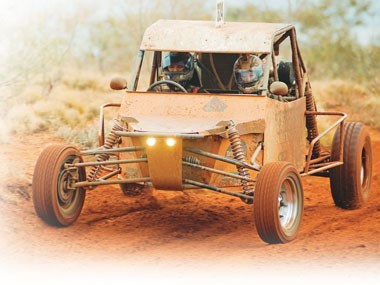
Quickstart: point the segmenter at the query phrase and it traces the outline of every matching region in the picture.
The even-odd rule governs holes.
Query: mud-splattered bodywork
[[[150,177],[153,186],[158,189],[183,189],[184,185],[183,181],[189,179],[219,187],[239,184],[239,179],[206,171],[198,167],[189,167],[186,162],[238,175],[237,166],[215,158],[188,151],[194,149],[233,159],[234,155],[228,133],[229,124],[233,123],[237,128],[245,162],[256,167],[247,170],[250,177],[254,180],[260,167],[267,163],[275,161],[289,161],[300,171],[304,170],[306,152],[307,134],[305,119],[306,102],[303,95],[306,84],[306,69],[301,72],[302,64],[295,55],[298,75],[295,79],[301,86],[290,100],[274,100],[267,96],[272,61],[271,57],[276,48],[275,43],[282,42],[284,35],[289,36],[294,27],[289,24],[253,23],[225,23],[217,28],[213,22],[203,21],[183,21],[159,20],[146,30],[140,48],[137,65],[130,84],[131,90],[124,95],[119,113],[119,117],[126,131],[134,133],[132,137],[124,136],[122,146],[142,146],[145,150],[122,155],[131,158],[147,157],[147,163],[122,165],[121,177]],[[147,52],[153,52],[154,56],[148,64],[151,68],[149,85],[160,80],[160,66],[161,54],[166,51],[190,52],[197,55],[199,64],[213,70],[221,82],[216,86],[207,77],[204,70],[200,70],[199,82],[208,89],[207,93],[199,94],[138,91],[138,87],[143,59]],[[239,55],[245,53],[261,54],[265,67],[264,80],[260,94],[238,94],[231,84],[233,63]],[[169,148],[163,141],[171,137],[175,138],[176,144]],[[156,136],[157,144],[153,146],[146,145],[146,139]]]
[[[219,187],[241,185],[245,189],[243,193],[253,193],[256,177],[264,165],[278,161],[289,162],[303,175],[320,172],[339,165],[341,161],[330,162],[328,155],[322,153],[319,141],[321,136],[343,122],[345,115],[340,113],[329,114],[317,112],[306,69],[299,50],[294,27],[290,24],[272,23],[240,23],[228,22],[216,27],[214,22],[202,21],[159,20],[148,28],[144,34],[131,80],[121,102],[117,120],[107,144],[101,127],[100,144],[108,148],[115,144],[128,150],[120,152],[118,157],[128,162],[120,164],[119,178],[122,184],[130,182],[149,182],[155,189],[172,190],[183,190],[190,185],[200,187]],[[168,84],[162,68],[163,55],[170,51],[191,53],[194,57],[195,71],[190,83],[202,87],[204,91],[196,94],[169,88],[151,89],[158,84]],[[263,76],[256,92],[242,95],[234,81],[233,64],[241,54],[255,54],[263,61]],[[320,136],[316,122],[316,115],[336,115],[342,117]],[[280,95],[270,89],[273,82],[285,85],[287,91]],[[127,83],[117,83],[118,89],[125,89]],[[93,171],[90,181],[99,177],[98,172]],[[287,62],[281,54],[287,55]]]
[[[152,173],[158,173],[156,179],[160,189],[182,189],[182,179],[191,179],[205,183],[221,186],[230,186],[237,183],[236,179],[222,177],[199,170],[182,166],[182,160],[194,160],[207,167],[236,173],[236,167],[210,158],[187,152],[187,148],[195,148],[227,157],[233,157],[229,140],[227,136],[227,128],[231,120],[235,123],[241,138],[246,161],[250,161],[255,150],[261,142],[263,149],[256,158],[255,162],[259,165],[274,161],[291,161],[300,171],[304,168],[306,147],[305,110],[305,99],[287,103],[280,102],[261,96],[254,96],[219,94],[188,94],[127,92],[123,99],[120,111],[120,118],[127,125],[128,131],[152,133],[138,138],[123,138],[123,145],[144,145],[147,153],[142,152],[136,153],[136,157],[143,157],[148,153],[148,162],[147,167],[142,166],[138,167],[130,165],[124,168],[122,173],[127,177],[132,174],[152,177]],[[160,139],[174,137],[177,144],[170,148],[164,144],[152,146],[146,146],[146,140],[150,137],[154,137],[154,133],[163,134]],[[178,134],[199,134],[205,137],[194,138],[178,137]],[[256,176],[252,170],[252,177]]]
[[[201,188],[237,197],[249,204],[253,203],[256,229],[263,241],[270,243],[287,243],[296,237],[303,211],[303,192],[301,176],[311,175],[330,176],[334,201],[340,207],[359,205],[366,196],[357,193],[368,193],[371,179],[371,156],[370,139],[361,124],[343,124],[346,114],[338,112],[317,112],[314,99],[306,68],[301,56],[294,27],[289,24],[263,23],[218,23],[198,21],[159,20],[146,30],[137,57],[131,80],[127,83],[125,79],[113,79],[110,85],[115,90],[127,89],[123,95],[121,103],[108,103],[100,108],[99,148],[79,152],[75,147],[63,145],[49,147],[41,155],[35,169],[33,190],[34,204],[38,215],[48,223],[63,226],[69,225],[78,217],[83,205],[85,190],[92,190],[101,185],[118,184],[125,195],[135,195],[149,188],[181,191],[190,188]],[[262,76],[253,90],[246,94],[234,79],[234,63],[242,54],[255,55],[262,63]],[[187,52],[188,58],[194,58],[194,71],[188,81],[190,88],[186,88],[162,71],[166,52]],[[117,108],[112,129],[105,135],[104,112],[105,108]],[[319,139],[338,126],[330,152],[322,147]],[[317,126],[317,116],[336,116],[337,120],[320,133]],[[344,145],[355,149],[351,152],[344,151]],[[344,196],[356,198],[348,201],[340,199]],[[82,156],[93,156],[93,161]],[[351,191],[347,196],[341,191]]]

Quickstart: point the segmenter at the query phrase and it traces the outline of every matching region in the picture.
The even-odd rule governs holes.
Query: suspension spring
[[[194,164],[200,165],[200,159],[196,158],[198,157],[192,156],[186,156],[185,158],[184,156],[182,160],[185,162],[191,163]]]
[[[115,131],[124,131],[123,127],[119,124],[119,122],[115,120],[114,126],[112,128],[106,139],[104,144],[101,149],[112,149],[113,146],[119,142],[120,138],[120,136],[115,135]],[[87,178],[87,180],[91,182],[94,181],[99,178],[104,167],[103,165],[99,165],[92,167],[89,174]],[[110,155],[111,154],[105,153],[103,154],[97,154],[96,157],[96,161],[99,162],[103,162],[109,159]]]
[[[229,139],[233,155],[235,159],[246,164],[244,152],[241,141],[240,136],[236,127],[236,126],[233,121],[230,121],[230,123],[228,127],[228,139]],[[253,193],[252,186],[245,180],[241,180],[241,183],[243,187],[244,193],[245,194],[249,194]],[[241,166],[237,166],[237,169],[240,175],[246,178],[250,178],[248,171],[243,167]]]
[[[307,138],[310,144],[312,140],[318,136],[318,133],[316,117],[315,115],[306,115],[306,124],[308,136],[307,137]],[[312,92],[311,86],[308,84],[306,88],[305,96],[306,98],[306,107],[307,111],[311,111],[312,112],[317,111],[317,110]],[[319,141],[317,141],[314,146],[313,150],[312,151],[312,158],[316,158],[320,157],[321,153],[321,146]]]

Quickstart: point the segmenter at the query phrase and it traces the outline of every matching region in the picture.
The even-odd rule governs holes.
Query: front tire
[[[258,175],[254,197],[254,212],[256,228],[261,239],[265,242],[273,244],[278,243],[286,243],[295,239],[299,228],[303,212],[303,191],[300,176],[296,168],[291,164],[287,162],[275,162],[264,165]]]
[[[355,122],[344,123],[343,154],[343,165],[331,169],[330,174],[330,184],[331,192],[335,205],[344,209],[356,209],[361,207],[368,198],[370,190],[372,173],[372,152],[370,136],[363,124]],[[336,162],[339,158],[340,134],[340,128],[338,128],[334,136],[331,154],[331,160]]]
[[[74,182],[84,181],[86,177],[84,168],[79,168],[73,172],[67,170],[64,166],[66,163],[83,162],[78,150],[74,147],[61,144],[49,146],[43,150],[39,157],[34,170],[32,186],[32,194],[35,211],[40,218],[48,224],[55,226],[67,226],[73,223],[79,216],[83,206],[85,198],[85,191],[83,188],[69,189],[69,186]]]

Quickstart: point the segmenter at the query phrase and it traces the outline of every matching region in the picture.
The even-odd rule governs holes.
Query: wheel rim
[[[79,162],[78,157],[70,156],[62,163],[61,170],[59,174],[57,185],[57,202],[60,212],[63,216],[68,217],[74,214],[80,203],[80,190],[78,189],[75,190],[67,189],[74,180],[72,174],[63,166],[67,163]],[[80,173],[79,171],[78,176],[81,181]]]
[[[278,199],[278,214],[281,227],[284,232],[290,235],[293,231],[297,228],[296,225],[299,220],[300,208],[300,204],[299,189],[300,185],[299,184],[293,175],[289,175],[283,182],[280,189]]]
[[[359,177],[360,181],[360,189],[362,193],[362,197],[365,199],[368,197],[370,189],[369,185],[370,183],[370,163],[370,159],[365,147],[363,147],[361,155],[361,161]]]
[[[360,174],[360,182],[362,187],[365,186],[363,185],[365,180],[364,181],[365,174],[365,170],[363,164],[361,165]]]
[[[360,175],[360,182],[362,187],[365,187],[366,181],[367,172],[366,169],[366,163],[367,161],[365,148],[363,148],[361,156],[361,160]]]

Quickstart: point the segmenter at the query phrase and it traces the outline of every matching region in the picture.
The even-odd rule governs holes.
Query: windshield
[[[137,91],[147,91],[151,85],[159,81],[170,80],[182,86],[187,92],[191,92],[195,87],[202,88],[207,93],[226,93],[237,94],[241,93],[238,85],[248,82],[249,80],[257,82],[259,78],[264,78],[260,82],[259,90],[263,90],[267,89],[265,83],[266,72],[269,74],[268,58],[268,54],[262,54],[256,55],[262,60],[262,71],[252,69],[244,70],[240,69],[237,76],[233,66],[242,54],[204,53],[185,52],[151,51],[140,51],[130,87]],[[171,86],[165,86],[161,83],[155,92],[183,92],[182,88],[170,85]]]

